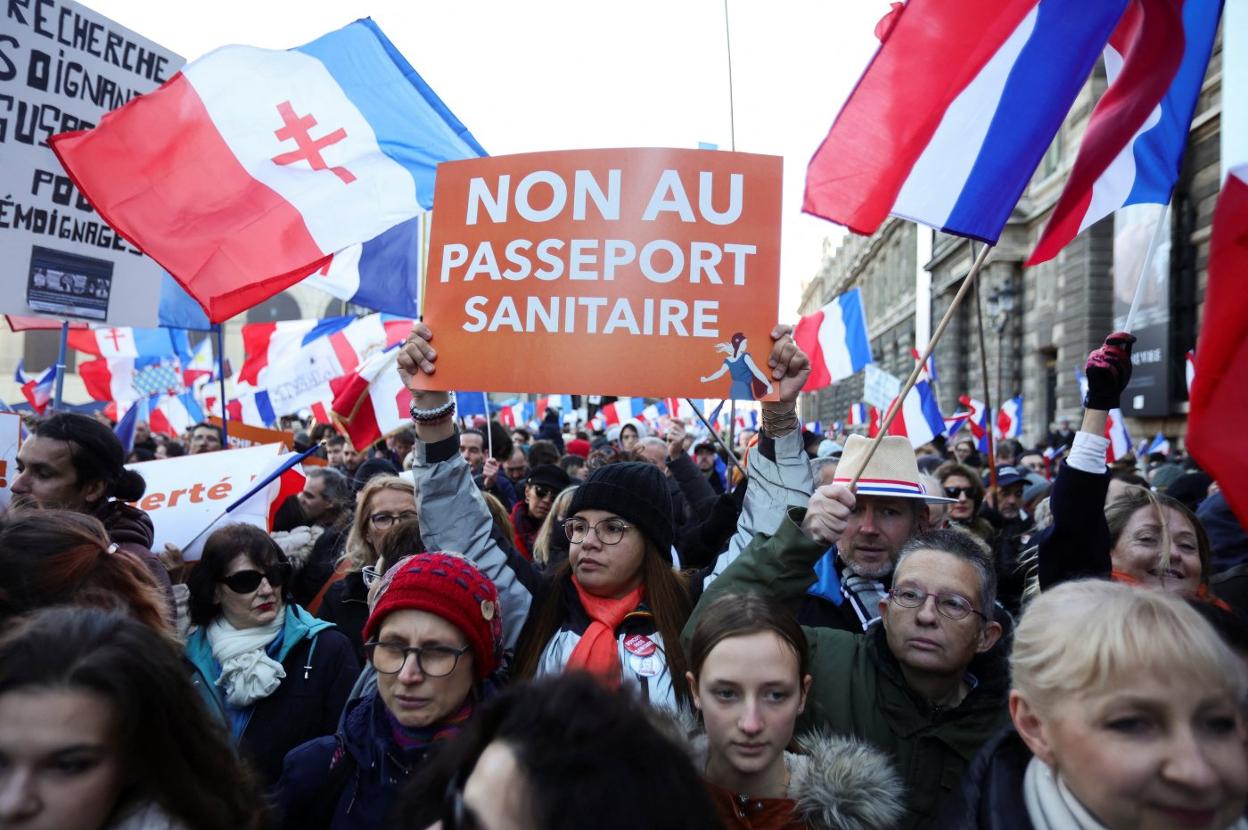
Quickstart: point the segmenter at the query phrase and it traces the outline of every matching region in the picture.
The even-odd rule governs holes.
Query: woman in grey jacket
[[[412,377],[434,372],[436,359],[428,327],[418,323],[399,357],[400,371],[412,394],[417,437],[413,467],[423,539],[430,546],[463,552],[498,584],[506,637],[517,641],[515,673],[522,677],[557,673],[569,668],[585,669],[666,708],[688,705],[684,657],[678,645],[680,630],[709,579],[727,566],[721,562],[704,572],[682,573],[672,569],[669,554],[674,533],[666,480],[658,466],[642,463],[612,464],[598,470],[576,491],[563,527],[571,544],[568,563],[543,575],[491,534],[490,514],[459,455],[453,420],[454,404],[447,394],[413,389]],[[812,488],[795,411],[795,398],[809,372],[809,362],[793,343],[788,327],[777,327],[772,357],[782,401],[763,405],[765,441],[750,456],[751,481],[737,531],[725,556],[731,559],[757,531],[773,531],[789,504],[802,504]]]

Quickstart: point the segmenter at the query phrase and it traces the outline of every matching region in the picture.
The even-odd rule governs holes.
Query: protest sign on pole
[[[879,368],[874,364],[869,364],[865,367],[863,401],[882,411],[887,410],[898,395],[901,388],[901,380],[895,376]]]
[[[0,417],[0,511],[8,508],[12,497],[10,487],[12,480],[17,476],[16,463],[20,440],[21,416],[11,412],[1,412]]]
[[[225,515],[226,509],[275,466],[283,448],[279,443],[184,456],[126,465],[142,475],[147,484],[145,493],[134,505],[147,513],[154,525],[153,550],[161,551],[167,541],[183,549],[184,558],[188,561],[198,560],[209,527],[217,524],[248,523],[267,530],[270,501],[277,485],[255,495],[242,506]]]
[[[771,331],[778,317],[781,159],[762,155],[671,149],[610,149],[523,154],[444,163],[438,169],[424,311],[440,354],[436,376],[418,378],[425,388],[543,389],[551,393],[575,393],[588,388],[622,396],[774,398],[779,394],[767,370]],[[483,353],[506,358],[482,362]]]
[[[159,86],[177,73],[184,59],[72,0],[8,3],[0,18],[0,158],[0,263],[0,311],[26,315],[34,313],[79,318],[116,325],[157,326],[162,269],[109,227],[74,186],[46,142],[52,134],[94,126],[105,113]]]

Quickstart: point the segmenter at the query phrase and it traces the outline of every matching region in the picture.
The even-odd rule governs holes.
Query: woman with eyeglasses
[[[190,619],[195,628],[187,639],[186,653],[195,670],[194,680],[209,709],[222,717],[243,757],[253,764],[266,787],[277,781],[286,752],[307,740],[333,731],[360,669],[348,639],[330,623],[317,619],[289,600],[290,565],[284,553],[262,529],[238,523],[212,532],[205,543],[201,559],[188,577]]]
[[[335,734],[311,740],[288,754],[277,790],[284,828],[305,829],[368,830],[382,826],[402,784],[467,725],[481,703],[498,684],[497,676],[504,654],[499,596],[492,582],[468,560],[450,553],[428,552],[401,559],[383,579],[364,630],[366,655],[376,674],[376,686],[351,703]]]
[[[568,560],[544,572],[492,536],[490,517],[475,490],[469,468],[459,456],[454,421],[455,402],[444,393],[413,389],[413,374],[432,374],[437,357],[427,325],[417,323],[399,359],[400,374],[413,395],[412,413],[417,435],[415,474],[424,539],[432,546],[465,552],[497,585],[501,596],[504,632],[509,644],[517,639],[513,676],[525,678],[575,671],[589,672],[610,687],[623,689],[660,708],[688,708],[690,704],[680,633],[705,585],[716,571],[682,572],[673,568],[672,552],[675,536],[672,497],[664,471],[651,462],[613,462],[592,471],[573,493],[562,528],[570,543]],[[763,404],[763,425],[770,438],[750,455],[751,481],[737,531],[720,562],[731,560],[757,531],[773,531],[789,505],[804,504],[810,492],[810,472],[795,411],[796,396],[810,370],[808,361],[783,326],[776,328],[770,362],[782,401]]]
[[[378,561],[384,540],[397,523],[417,519],[414,487],[409,479],[393,475],[378,475],[370,479],[357,496],[356,506],[343,554],[336,571],[337,578],[325,589],[323,598],[310,609],[320,618],[335,623],[351,642],[359,659],[363,662],[363,643],[361,632],[368,617],[368,581],[376,576]],[[412,554],[421,550],[407,551]]]

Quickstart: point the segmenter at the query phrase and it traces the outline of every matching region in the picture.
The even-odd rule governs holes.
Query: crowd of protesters
[[[988,458],[971,436],[914,448],[905,437],[819,436],[801,429],[795,402],[811,368],[784,325],[776,328],[766,366],[779,399],[761,404],[760,430],[719,437],[674,418],[597,430],[548,410],[536,430],[458,419],[453,395],[415,389],[414,376],[437,374],[434,332],[417,323],[399,355],[400,374],[412,390],[411,427],[359,451],[330,427],[295,428],[296,447],[319,446],[324,465],[309,467],[303,492],[279,506],[271,530],[231,524],[211,532],[194,563],[172,546],[153,551],[153,522],[135,505],[147,485],[126,463],[224,449],[220,429],[200,423],[178,442],[139,429],[129,457],[109,426],[91,417],[58,413],[31,425],[10,484],[14,502],[0,524],[0,828],[77,830],[469,828],[531,830],[550,828],[1078,828],[1248,828],[1248,595],[1248,538],[1208,475],[1175,457],[1108,465],[1104,421],[1130,379],[1132,336],[1114,333],[1088,358],[1085,412],[1078,431],[1062,422],[1041,448],[1001,440]]]

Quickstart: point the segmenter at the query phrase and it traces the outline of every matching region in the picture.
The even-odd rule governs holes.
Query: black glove
[[[1088,409],[1108,411],[1119,407],[1121,396],[1129,382],[1132,373],[1131,350],[1136,338],[1128,332],[1115,332],[1107,337],[1103,346],[1090,353],[1085,368],[1088,386],[1083,406]]]

